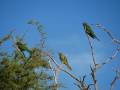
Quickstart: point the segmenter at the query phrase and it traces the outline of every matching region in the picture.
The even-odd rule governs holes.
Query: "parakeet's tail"
[[[72,67],[69,65],[67,65],[67,68],[70,70],[72,70]]]
[[[99,42],[100,40],[96,35],[95,37]]]

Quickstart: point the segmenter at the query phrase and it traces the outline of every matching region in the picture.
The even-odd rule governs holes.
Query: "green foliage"
[[[16,42],[21,42],[16,39],[15,40],[11,40],[14,41],[11,46],[17,46],[12,48],[14,48],[14,51],[12,51],[12,54],[6,51],[5,52],[1,51],[0,52],[0,90],[49,90],[57,90],[49,87],[52,87],[54,82],[53,81],[53,76],[49,73],[51,70],[50,64],[49,64],[47,56],[42,56],[41,54],[43,51],[39,48],[38,47],[30,48],[28,49],[28,45],[19,43],[13,43]],[[5,36],[5,37],[1,39],[0,44],[4,43],[2,42],[8,40],[10,40],[11,41],[8,36]],[[29,56],[28,58],[25,52],[26,50],[26,48],[28,52],[28,50],[30,51]],[[17,44],[21,44],[21,45],[26,47],[21,50],[21,48],[22,47]],[[3,48],[2,46],[1,48]]]
[[[45,47],[45,44],[46,34],[43,30],[43,25],[40,24],[37,20],[33,19],[32,19],[28,21],[28,24],[35,26],[41,37],[40,38],[40,47],[41,49]]]
[[[46,72],[44,72],[43,69],[50,69],[50,66],[47,59],[41,58],[37,56],[33,56],[28,60],[29,59],[25,57],[20,57],[21,55],[18,51],[18,56],[16,57],[12,56],[12,57],[5,56],[1,56],[4,58],[1,58],[0,69],[0,89],[5,90],[26,90],[31,88],[32,89],[37,90],[41,90],[41,85],[45,85],[41,81],[45,80],[43,81],[49,82],[47,81],[52,80],[51,76]],[[35,72],[35,68],[36,70],[37,68],[42,69],[38,71],[44,74],[44,78],[43,75],[38,73],[39,72]],[[15,52],[17,52],[16,50]],[[25,58],[25,60],[23,59]]]

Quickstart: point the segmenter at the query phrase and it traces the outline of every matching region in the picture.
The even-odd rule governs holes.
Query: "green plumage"
[[[26,44],[24,44],[20,42],[16,42],[16,44],[21,51],[29,51],[29,50]]]
[[[88,36],[89,35],[91,38],[96,39],[99,41],[100,41],[97,37],[88,23],[84,22],[83,25],[84,29]]]
[[[21,42],[16,42],[17,47],[19,48],[21,52],[27,51],[29,54],[31,58],[32,52],[27,46],[27,45]]]
[[[72,70],[71,66],[68,64],[68,62],[67,58],[64,54],[60,52],[59,55],[59,59],[61,60],[62,64],[66,65],[69,70]]]

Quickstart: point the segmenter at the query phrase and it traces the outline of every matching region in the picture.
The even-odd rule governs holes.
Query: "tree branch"
[[[92,66],[91,69],[92,73],[91,73],[94,85],[95,90],[98,90],[98,87],[96,77],[96,64],[97,66],[94,53],[93,47],[90,40],[90,37],[85,33],[87,37],[90,47],[92,56],[93,64],[94,64],[94,68],[92,70]]]
[[[115,86],[116,81],[120,79],[120,71],[118,70],[116,70],[116,75],[112,81],[110,85],[110,90],[113,90],[114,84]]]
[[[70,76],[72,78],[81,84],[82,90],[86,90],[84,89],[87,88],[87,84],[84,84],[84,87],[82,87],[82,83],[83,85],[82,81],[72,74],[66,70],[60,67],[57,63],[51,56],[51,55],[46,52],[43,53],[49,57],[49,59],[51,59],[53,63],[58,67],[56,68],[60,68],[58,69],[64,72]]]

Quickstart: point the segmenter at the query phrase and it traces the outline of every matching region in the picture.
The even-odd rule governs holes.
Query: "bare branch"
[[[119,52],[119,48],[116,48],[116,50],[113,54],[113,55],[109,57],[105,60],[103,60],[105,61],[101,63],[96,65],[96,69],[98,69],[102,68],[102,66],[111,62],[114,60],[115,60],[116,57],[120,51]]]
[[[111,82],[110,86],[110,90],[113,90],[114,84],[115,86],[116,81],[120,79],[120,71],[118,70],[114,71],[116,72],[116,74],[114,78]]]
[[[112,39],[113,43],[115,43],[119,45],[120,45],[120,40],[119,40],[115,38],[114,37],[110,31],[105,28],[105,27],[100,24],[96,24],[95,26],[107,33],[110,38]]]
[[[45,52],[43,52],[45,55],[49,57],[49,59],[51,59],[53,63],[58,67],[56,68],[60,68],[58,69],[64,72],[70,76],[72,78],[81,84],[81,88],[83,89],[80,90],[87,90],[83,88],[88,88],[87,87],[87,84],[84,83],[84,87],[82,87],[82,83],[83,85],[82,80],[79,79],[74,75],[69,72],[58,65],[57,63],[52,57],[49,53]]]
[[[93,64],[94,64],[94,68],[93,70],[91,66],[91,69],[92,73],[91,73],[94,85],[95,90],[98,90],[98,86],[96,80],[97,82],[96,77],[96,64],[97,66],[94,53],[93,47],[90,40],[90,37],[85,33],[87,37],[90,47],[92,56]]]
[[[117,79],[117,76],[115,76],[110,85],[110,90],[113,90],[113,87]]]
[[[55,72],[51,63],[50,59],[48,59],[51,69],[53,74],[55,86],[56,85],[58,84],[57,81],[56,72]],[[57,88],[55,89],[57,90]]]
[[[96,66],[96,60],[95,59],[93,47],[90,40],[90,38],[86,33],[86,37],[87,36],[90,47],[92,56],[92,58],[94,66]]]
[[[105,28],[105,27],[100,24],[95,24],[96,27],[102,30],[108,34],[108,35],[111,39],[114,44],[120,45],[120,40],[116,39],[110,31]],[[120,47],[116,48],[116,50],[111,57],[107,58],[108,59],[104,61],[106,62],[101,62],[103,63],[96,65],[100,68],[104,65],[109,63],[115,59],[115,58],[118,54],[120,50]],[[94,25],[93,23],[92,25]]]
[[[82,78],[82,83],[81,84],[79,83],[73,83],[81,90],[91,90],[90,87],[91,86],[95,84],[87,84],[89,85],[85,86],[85,80],[86,76],[85,74]]]

